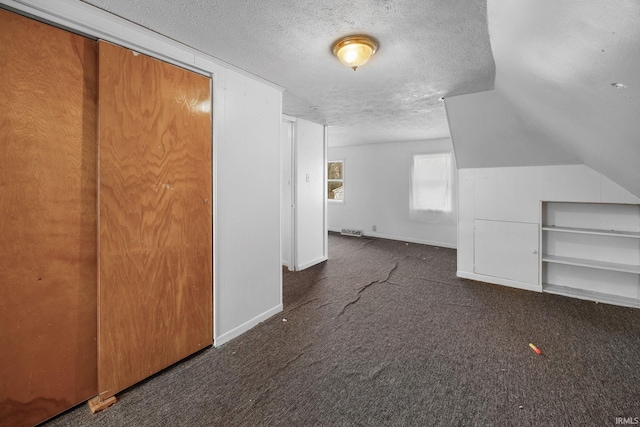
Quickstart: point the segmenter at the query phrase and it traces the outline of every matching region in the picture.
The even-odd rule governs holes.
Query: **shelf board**
[[[542,255],[542,261],[544,262],[578,266],[583,267],[606,270],[630,273],[636,274],[640,274],[640,265],[634,265],[615,263],[568,257],[549,255]]]
[[[598,302],[634,308],[640,308],[640,299],[632,298],[597,292],[562,286],[543,283],[542,287],[544,292],[559,295],[571,297]]]
[[[568,227],[547,226],[543,226],[542,229],[544,231],[561,232],[567,233],[582,234],[597,235],[606,236],[623,237],[640,239],[640,232],[622,231],[584,228]]]

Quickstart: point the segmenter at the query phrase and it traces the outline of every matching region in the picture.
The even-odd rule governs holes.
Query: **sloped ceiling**
[[[451,123],[451,133],[456,155],[456,161],[459,168],[509,167],[517,166],[552,165],[581,163],[580,159],[563,150],[558,143],[551,138],[542,124],[518,109],[517,105],[503,95],[500,91],[495,90],[468,95],[453,97],[445,100]]]
[[[495,71],[487,24],[486,0],[352,0],[347,2],[334,0],[232,0],[222,1],[200,0],[84,0],[90,4],[155,31],[286,88],[283,101],[284,113],[331,126],[329,143],[333,146],[405,140],[433,139],[450,136],[442,97],[493,89]],[[355,72],[340,64],[331,54],[331,44],[342,36],[366,32],[380,42],[379,50],[369,63]]]
[[[496,66],[495,90],[485,93],[482,99],[472,96],[460,96],[446,101],[453,141],[461,167],[510,166],[535,164],[583,163],[602,173],[636,195],[640,195],[640,5],[637,0],[603,1],[541,0],[488,0],[489,29]],[[477,135],[493,143],[485,156],[474,157],[479,141]],[[474,109],[482,109],[483,121],[468,120]],[[510,133],[504,129],[518,123]],[[512,150],[513,143],[521,146],[519,150]],[[549,146],[541,152],[541,143]],[[496,108],[507,103],[510,108]]]

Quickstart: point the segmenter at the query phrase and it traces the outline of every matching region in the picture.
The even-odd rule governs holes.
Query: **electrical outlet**
[[[377,231],[377,226],[375,225],[372,226],[372,231],[375,232]]]

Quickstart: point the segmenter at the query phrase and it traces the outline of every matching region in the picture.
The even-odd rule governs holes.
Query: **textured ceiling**
[[[333,0],[236,0],[222,1],[200,0],[85,0],[88,3],[164,35],[286,88],[283,101],[284,113],[330,126],[330,146],[447,137],[449,132],[443,103],[437,100],[441,97],[493,89],[495,71],[487,24],[486,0],[353,0],[349,2]],[[379,50],[369,63],[355,72],[339,63],[331,54],[331,45],[338,37],[365,32],[380,42]]]

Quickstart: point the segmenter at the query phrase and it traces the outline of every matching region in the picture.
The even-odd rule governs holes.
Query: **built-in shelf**
[[[640,239],[640,232],[623,231],[611,230],[591,229],[587,228],[565,227],[547,226],[543,226],[542,229],[544,231],[559,232],[581,234],[598,235],[605,236],[622,237],[635,238]]]
[[[548,263],[553,263],[577,266],[598,269],[631,273],[640,274],[640,265],[632,265],[600,261],[569,257],[549,255],[542,255],[542,261]]]
[[[635,298],[631,298],[603,293],[574,288],[543,283],[543,292],[586,300],[610,304],[635,308],[640,308],[640,300]]]
[[[540,273],[541,289],[545,292],[612,304],[640,308],[640,230],[640,205],[634,204],[564,202],[543,202],[541,204],[540,251]]]

